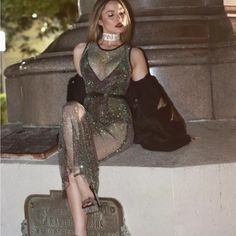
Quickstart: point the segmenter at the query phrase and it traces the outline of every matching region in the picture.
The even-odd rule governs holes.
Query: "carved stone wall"
[[[236,42],[231,23],[225,12],[222,0],[177,0],[173,1],[167,0],[128,0],[134,12],[135,26],[133,45],[140,47],[145,51],[150,67],[150,72],[156,76],[186,120],[213,119],[231,119],[236,117],[236,99],[234,99],[236,92]],[[64,33],[39,56],[9,67],[6,71],[9,117],[10,123],[21,122],[28,125],[58,125],[60,118],[61,107],[65,102],[67,81],[75,72],[72,60],[72,50],[76,44],[86,40],[88,20],[88,15],[95,0],[79,0],[79,7],[81,16],[74,29]]]

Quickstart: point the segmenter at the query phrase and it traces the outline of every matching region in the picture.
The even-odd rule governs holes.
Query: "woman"
[[[129,85],[136,82],[139,87],[139,81],[144,81],[149,74],[147,64],[143,52],[137,48],[131,48],[130,43],[132,28],[130,16],[126,4],[121,0],[98,0],[94,6],[90,20],[88,39],[88,43],[81,43],[76,46],[74,50],[74,62],[78,75],[78,81],[84,83],[86,94],[82,99],[73,99],[78,101],[71,101],[66,104],[63,109],[63,116],[60,137],[60,152],[62,179],[66,192],[74,223],[75,236],[87,236],[86,230],[87,214],[88,213],[98,210],[99,201],[96,195],[98,188],[98,161],[102,160],[117,152],[124,150],[131,145],[134,139],[133,124],[131,111],[139,119],[139,115],[135,114],[135,109],[130,110],[129,106],[136,105],[131,100],[135,98],[136,85],[129,89],[129,105],[125,99]],[[72,85],[77,81],[72,79]],[[130,82],[131,77],[134,82]]]

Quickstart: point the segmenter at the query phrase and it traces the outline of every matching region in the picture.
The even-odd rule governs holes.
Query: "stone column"
[[[225,13],[222,0],[128,0],[134,12],[135,26],[133,45],[140,47],[145,51],[150,67],[150,72],[158,78],[186,120],[213,119],[227,119],[236,117],[236,101],[235,97],[236,77],[236,43],[231,24]],[[10,123],[21,122],[27,125],[53,126],[59,123],[61,108],[65,102],[67,80],[76,73],[72,60],[72,51],[76,44],[86,40],[88,21],[88,15],[94,0],[79,0],[80,18],[74,29],[65,32],[40,55],[9,67],[6,71],[9,118]]]

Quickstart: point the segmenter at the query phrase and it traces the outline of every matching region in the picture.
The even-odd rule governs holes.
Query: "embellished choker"
[[[102,40],[107,41],[116,41],[120,40],[120,34],[105,33],[103,33],[102,36]]]

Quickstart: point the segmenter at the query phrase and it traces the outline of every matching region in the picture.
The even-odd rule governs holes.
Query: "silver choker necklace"
[[[102,40],[107,41],[116,41],[120,40],[120,34],[105,33],[103,33],[102,36]]]

